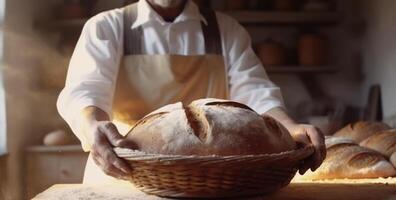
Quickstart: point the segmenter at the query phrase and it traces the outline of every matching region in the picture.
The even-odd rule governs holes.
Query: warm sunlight
[[[190,199],[276,200],[396,200],[396,0],[105,0],[0,0],[0,200],[109,200],[163,200],[175,198]]]

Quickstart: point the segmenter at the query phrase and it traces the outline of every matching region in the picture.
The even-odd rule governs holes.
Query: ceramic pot
[[[263,43],[258,45],[257,48],[258,54],[261,61],[264,66],[272,65],[273,66],[286,64],[286,51],[284,46],[280,43],[270,39],[268,39]]]
[[[302,65],[323,65],[327,64],[327,58],[328,46],[327,41],[325,37],[319,34],[315,33],[305,33],[300,36],[298,43],[298,54],[299,64]]]

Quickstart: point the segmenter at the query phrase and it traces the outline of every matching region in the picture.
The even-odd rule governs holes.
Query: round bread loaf
[[[137,145],[138,149],[146,153],[172,155],[218,155],[222,156],[233,155],[246,155],[278,153],[295,149],[296,145],[292,138],[286,129],[276,121],[269,117],[262,117],[246,105],[230,101],[215,99],[201,99],[193,102],[189,105],[184,105],[181,103],[172,104],[161,108],[151,113],[136,123],[127,135],[127,139],[132,141]]]
[[[343,137],[348,138],[353,140],[357,143],[359,143],[363,140],[379,132],[390,129],[388,125],[381,122],[360,121],[353,123],[349,124],[334,134],[334,136]]]

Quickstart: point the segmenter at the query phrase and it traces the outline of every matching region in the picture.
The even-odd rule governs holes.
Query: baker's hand
[[[300,167],[299,172],[301,175],[305,173],[309,168],[313,171],[314,171],[319,167],[325,158],[326,156],[326,152],[325,141],[324,136],[320,130],[314,126],[306,124],[296,124],[287,128],[296,142],[301,143],[305,145],[313,145],[315,149],[315,150],[314,154],[304,161],[303,165]]]
[[[93,136],[92,141],[93,139],[91,151],[94,162],[108,175],[116,178],[121,179],[127,180],[131,173],[131,169],[129,165],[123,160],[117,157],[112,148],[117,147],[129,148],[133,149],[136,147],[132,143],[124,139],[120,134],[116,127],[112,122],[108,121],[98,121],[93,123],[90,127],[90,131]]]

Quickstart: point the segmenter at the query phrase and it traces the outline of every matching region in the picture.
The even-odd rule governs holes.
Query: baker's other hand
[[[115,153],[113,149],[115,147],[120,147],[125,148],[136,149],[133,143],[129,141],[124,139],[120,134],[115,125],[110,121],[98,121],[93,123],[92,123],[89,129],[93,137],[91,152],[94,162],[103,170],[105,174],[120,179],[128,180],[131,174],[131,169],[129,165],[123,160],[118,157]]]
[[[308,169],[315,171],[322,163],[326,156],[325,138],[323,134],[319,129],[314,126],[306,124],[295,124],[291,126],[289,124],[288,129],[289,131],[295,141],[304,145],[313,145],[315,150],[314,154],[305,160],[299,170],[299,172],[302,176]]]

